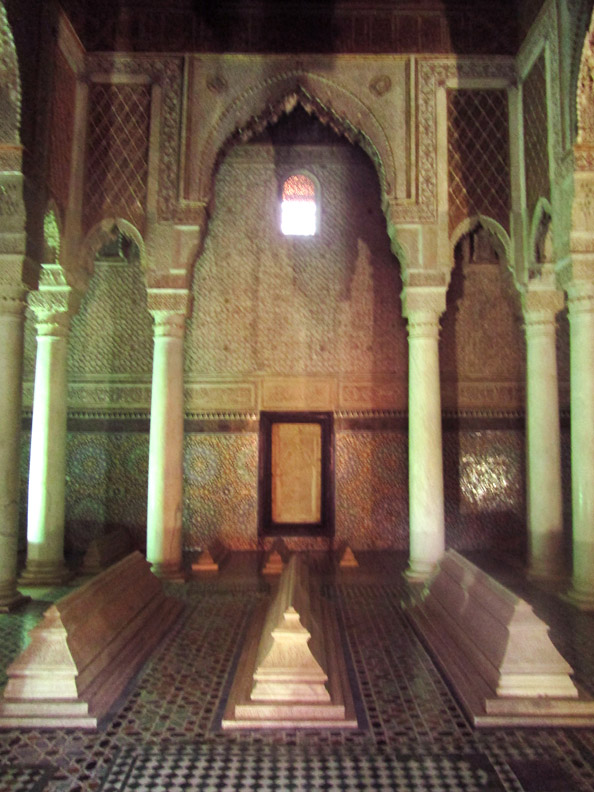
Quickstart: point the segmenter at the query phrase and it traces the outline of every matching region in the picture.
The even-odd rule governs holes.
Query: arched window
[[[312,236],[316,233],[318,225],[318,202],[316,192],[316,186],[313,180],[305,174],[293,174],[284,182],[282,192],[281,215],[281,230],[284,235]]]

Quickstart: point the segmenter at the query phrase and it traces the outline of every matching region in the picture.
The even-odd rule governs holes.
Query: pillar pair
[[[64,562],[64,538],[67,396],[67,351],[70,317],[78,305],[77,297],[64,281],[58,289],[55,285],[57,274],[53,272],[54,286],[51,291],[43,288],[31,295],[30,304],[37,317],[37,351],[34,392],[28,503],[27,560],[21,579],[22,585],[60,585],[71,576]],[[154,318],[154,347],[150,437],[147,522],[147,556],[156,574],[173,579],[181,578],[182,533],[183,423],[183,345],[187,291],[149,291],[149,307]],[[19,390],[19,401],[13,410],[20,420],[20,369],[14,375],[15,384],[9,387]],[[4,573],[8,589],[12,585],[7,569]],[[22,360],[22,319],[21,315],[21,349],[16,360]],[[15,495],[15,506],[18,515],[18,499]],[[13,560],[16,567],[16,543]]]

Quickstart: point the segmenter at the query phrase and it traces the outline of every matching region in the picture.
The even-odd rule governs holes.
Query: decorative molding
[[[216,118],[212,118],[198,156],[198,168],[196,174],[196,191],[188,196],[191,200],[207,200],[212,190],[212,174],[218,154],[234,139],[246,140],[299,103],[309,112],[314,113],[320,120],[362,147],[375,163],[379,175],[383,195],[387,197],[393,195],[397,169],[391,144],[376,114],[381,108],[371,108],[355,93],[356,89],[347,88],[350,73],[346,63],[340,74],[340,84],[336,79],[336,63],[330,77],[323,71],[324,63],[312,58],[304,59],[304,65],[299,69],[291,68],[287,59],[280,56],[268,56],[272,75],[263,80],[257,78],[261,71],[261,58],[255,60],[243,59],[243,71],[254,72],[253,64],[259,63],[252,82],[233,98]],[[392,68],[402,69],[404,60],[393,62]],[[405,171],[405,163],[398,170]]]
[[[465,81],[470,82],[479,90],[482,82],[485,87],[489,87],[489,81],[500,80],[510,85],[514,84],[516,77],[515,67],[512,59],[486,60],[482,58],[462,59],[432,59],[418,60],[418,122],[417,126],[418,142],[418,197],[415,211],[408,207],[394,207],[394,222],[435,222],[437,218],[437,115],[436,96],[438,88],[461,83]]]
[[[255,383],[214,383],[186,384],[184,388],[185,411],[197,412],[205,412],[209,410],[215,410],[219,412],[230,412],[255,410],[257,402],[257,389]]]

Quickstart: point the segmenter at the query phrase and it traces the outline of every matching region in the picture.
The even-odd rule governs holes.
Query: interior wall
[[[347,541],[355,548],[408,548],[408,443],[406,413],[397,409],[342,410],[338,402],[338,386],[353,381],[369,383],[369,389],[395,382],[406,398],[407,340],[400,298],[402,287],[398,263],[392,254],[380,205],[378,177],[365,154],[347,144],[325,142],[314,145],[273,145],[261,142],[236,147],[221,165],[216,181],[215,201],[204,252],[196,266],[192,287],[193,307],[186,334],[186,387],[202,383],[280,382],[297,376],[314,383],[321,378],[336,382],[328,408],[336,413],[336,543]],[[447,545],[460,549],[489,548],[520,555],[525,545],[524,425],[521,415],[503,417],[487,405],[497,403],[501,387],[524,387],[524,342],[515,289],[504,264],[480,237],[471,244],[471,236],[460,245],[449,291],[440,344],[444,429],[444,466]],[[137,260],[98,260],[88,292],[72,325],[69,355],[70,418],[68,440],[66,524],[66,550],[82,553],[93,537],[115,526],[126,526],[140,548],[145,543],[152,332],[142,272]],[[207,546],[217,540],[237,550],[257,547],[258,413],[223,417],[188,413],[184,453],[184,545],[187,550]],[[315,238],[286,238],[279,231],[279,196],[283,178],[302,168],[314,176],[320,184],[321,228]],[[472,385],[486,408],[471,418],[460,417],[456,400],[460,386]],[[123,386],[138,391],[138,413],[116,418],[109,412]],[[31,318],[27,319],[25,373],[30,388],[34,365],[34,333]],[[25,523],[28,439],[25,434],[23,457],[23,532]],[[106,408],[95,407],[102,392]]]

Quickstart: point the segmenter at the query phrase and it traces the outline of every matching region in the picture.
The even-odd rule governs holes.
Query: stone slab
[[[335,612],[332,604],[320,597],[314,587],[310,598],[309,587],[296,596],[286,583],[295,572],[298,559],[294,556],[282,576],[276,596],[271,604],[263,603],[256,612],[248,631],[222,722],[223,729],[316,727],[339,728],[358,728]],[[301,643],[309,645],[310,635],[315,648],[308,663],[301,656],[308,646],[296,646]],[[303,624],[292,625],[291,621],[300,620],[303,613]]]
[[[7,668],[8,681],[0,701],[0,728],[25,727],[48,728],[60,727],[94,729],[114,705],[134,676],[178,618],[183,607],[182,603],[164,595],[162,584],[150,571],[150,564],[136,551],[52,605],[45,613],[40,623],[30,631],[31,643]]]
[[[571,679],[572,670],[550,641],[547,625],[535,615],[528,604],[454,551],[449,551],[426,588],[407,611],[407,615],[452,685],[470,721],[477,727],[594,725],[594,702]]]

